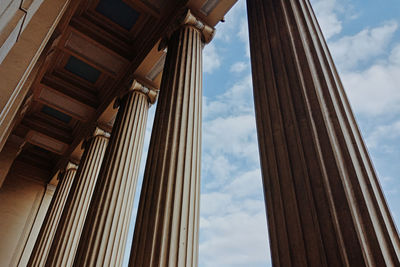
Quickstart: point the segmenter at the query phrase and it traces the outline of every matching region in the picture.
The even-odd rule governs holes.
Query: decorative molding
[[[65,171],[68,171],[73,169],[77,170],[78,168],[78,166],[70,161],[69,161],[66,167],[65,166]]]
[[[158,94],[159,90],[152,89],[145,86],[140,83],[136,80],[135,79],[132,83],[131,88],[130,86],[129,91],[137,91],[142,93],[146,95],[148,99],[150,104],[154,104],[156,101],[158,97]]]
[[[94,131],[93,136],[94,137],[98,136],[102,136],[108,138],[110,138],[110,133],[104,130],[97,126]]]

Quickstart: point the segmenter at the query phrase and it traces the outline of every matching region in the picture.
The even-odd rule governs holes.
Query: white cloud
[[[219,192],[212,192],[210,193],[206,193],[201,195],[201,213],[203,217],[206,216],[204,217],[212,216],[216,214],[221,214],[226,212],[228,207],[232,205],[232,198],[230,194],[223,193]],[[201,225],[201,227],[205,227],[209,224],[203,224],[205,225]]]
[[[228,159],[228,155],[221,153],[213,153],[208,150],[205,145],[206,153],[203,153],[202,162],[202,172],[203,182],[207,189],[211,189],[220,188],[227,180],[231,178],[231,176],[237,169],[233,162]]]
[[[241,62],[237,62],[231,66],[230,71],[231,72],[241,73],[242,72],[248,68],[248,64],[244,62],[240,61]]]
[[[211,43],[207,45],[206,45],[203,52],[203,63],[204,69],[203,67],[204,72],[208,73],[212,73],[212,72],[220,67],[221,63],[221,58],[219,54],[215,45],[216,44]]]
[[[248,59],[250,59],[250,51],[249,36],[247,18],[245,17],[244,16],[241,20],[240,26],[238,34],[237,34],[240,40],[244,43],[245,47],[245,52]]]
[[[240,61],[231,66],[230,71],[243,76],[234,83],[222,93],[212,98],[204,97],[203,108],[203,136],[202,181],[204,192],[201,196],[200,243],[200,267],[264,266],[269,263],[269,252],[265,209],[262,194],[262,185],[259,164],[252,91],[252,84],[249,65],[250,64]],[[240,0],[226,16],[226,23],[217,26],[216,43],[222,51],[226,43],[241,41],[245,50],[247,58],[249,57],[248,34],[244,0]]]
[[[251,170],[244,173],[235,178],[232,182],[225,187],[224,191],[229,192],[237,197],[250,197],[254,196],[256,192],[260,192],[262,187],[261,169],[255,169],[255,170]]]
[[[318,18],[318,21],[324,34],[325,38],[329,39],[335,35],[340,33],[342,30],[342,24],[341,20],[339,20],[337,12],[337,8],[339,4],[337,0],[313,0],[311,2],[314,10]]]
[[[205,99],[204,104],[203,115],[205,120],[211,119],[217,117],[217,116],[224,117],[230,116],[238,114],[253,114],[254,110],[252,100],[253,96],[252,87],[252,82],[251,75],[247,75],[241,79],[226,90],[223,94],[216,96],[213,100]]]
[[[239,212],[221,216],[217,215],[206,218],[202,217],[201,224],[204,241],[200,243],[200,266],[205,267],[244,266],[265,266],[269,257],[269,253],[266,220],[265,213],[260,212],[255,214],[251,214],[244,212]]]
[[[258,147],[255,126],[255,119],[253,115],[242,115],[223,118],[219,117],[213,120],[204,122],[203,139],[203,152],[202,165],[204,184],[206,189],[218,189],[238,174],[252,168],[257,168],[259,164]]]
[[[370,29],[365,29],[353,36],[345,36],[337,41],[328,43],[336,63],[339,67],[339,69],[345,70],[354,68],[360,63],[366,62],[368,60],[377,56],[384,54],[398,27],[397,23],[393,21],[386,23],[382,26]]]
[[[400,44],[398,44],[392,51],[388,58],[373,65],[362,71],[344,72],[341,76],[348,95],[354,110],[358,113],[370,116],[386,115],[392,115],[400,112],[400,55]]]
[[[398,45],[394,47],[390,55],[389,59],[390,63],[396,65],[400,65],[400,44],[398,44]]]
[[[204,145],[207,152],[213,155],[217,155],[223,153],[228,154],[232,156],[244,158],[249,162],[254,163],[258,161],[258,152],[255,125],[255,119],[253,115],[242,115],[238,116],[235,116],[224,118],[219,117],[211,121],[204,122]]]
[[[238,30],[240,31],[241,23],[242,25],[243,18],[246,18],[246,12],[245,1],[243,0],[239,0],[226,15],[225,18],[225,22],[223,23],[219,23],[216,28],[217,29],[215,37],[216,40],[227,42],[236,41],[232,38],[237,36]]]
[[[391,123],[386,125],[382,125],[377,127],[367,136],[366,140],[369,148],[376,148],[384,143],[391,142],[395,139],[400,137],[400,121],[395,121]]]
[[[384,176],[380,178],[380,181],[383,188],[386,196],[391,196],[398,195],[400,191],[399,180],[392,177]]]
[[[247,172],[234,178],[219,190],[219,192],[213,192],[202,194],[201,199],[201,217],[200,226],[201,230],[200,243],[200,266],[204,267],[213,266],[264,266],[269,262],[269,254],[266,217],[262,192],[261,180],[259,170]]]

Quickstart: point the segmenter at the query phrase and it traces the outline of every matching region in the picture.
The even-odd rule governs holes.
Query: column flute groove
[[[164,68],[159,101],[157,108],[146,166],[136,222],[129,266],[197,266],[199,219],[201,136],[202,63],[202,39],[207,42],[211,40],[214,30],[198,21],[189,11],[180,28],[173,33],[169,41],[167,56]]]
[[[34,267],[40,267],[44,266],[54,236],[66,201],[77,170],[77,166],[69,162],[64,172],[61,180],[58,185],[55,193],[38,236],[33,249],[27,266]]]
[[[400,257],[399,238],[363,141],[338,74],[310,4],[308,0],[247,0],[254,95],[261,164],[270,238],[272,261],[274,266],[398,266]]]
[[[121,266],[122,264],[134,197],[142,153],[149,106],[156,101],[157,92],[149,89],[134,80],[129,92],[122,99],[111,137],[110,143],[104,163],[99,175],[99,181],[95,189],[83,231],[77,254],[75,259],[74,266]]]
[[[51,266],[55,267],[62,266],[72,266],[75,254],[81,235],[84,222],[86,218],[89,205],[97,179],[101,164],[108,144],[109,134],[98,128],[95,129],[94,136],[85,142],[85,150],[79,167],[77,171],[76,177],[73,183],[63,212],[45,266]]]

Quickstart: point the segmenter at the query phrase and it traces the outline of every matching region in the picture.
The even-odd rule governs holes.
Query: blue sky
[[[270,260],[265,211],[262,190],[254,115],[245,0],[239,0],[235,6],[225,17],[226,22],[218,24],[216,37],[204,50],[202,183],[200,235],[200,267],[247,267],[270,266]],[[400,0],[311,0],[333,56],[376,169],[396,223],[400,226],[400,67]],[[150,137],[155,108],[150,110],[145,146],[146,152]],[[140,187],[140,183],[136,195],[136,207]],[[142,171],[145,163],[145,154],[142,163]],[[131,243],[129,239],[127,252]],[[132,222],[130,233],[132,235]]]

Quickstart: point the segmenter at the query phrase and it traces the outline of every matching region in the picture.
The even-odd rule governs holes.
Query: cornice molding
[[[78,166],[70,161],[66,164],[68,165],[65,167],[65,171],[73,170],[77,170]]]
[[[140,83],[135,79],[132,83],[129,89],[129,91],[137,91],[146,95],[148,98],[150,104],[154,104],[156,101],[158,97],[158,94],[159,90],[157,90],[147,87]]]
[[[110,137],[110,133],[105,130],[102,129],[98,126],[97,125],[93,133],[93,137],[100,136],[108,138]]]

